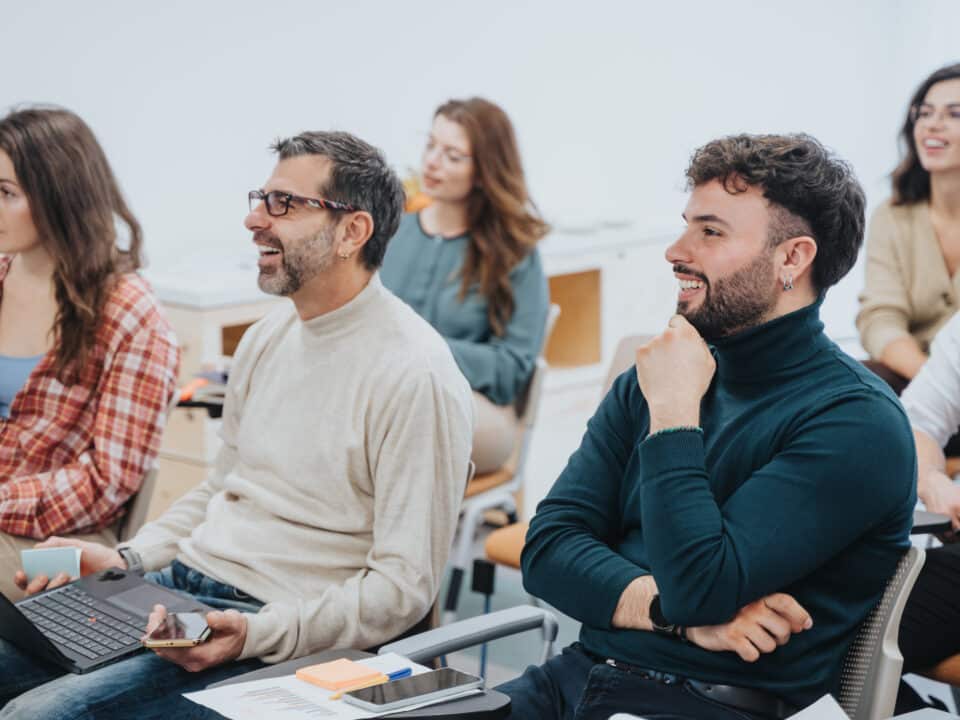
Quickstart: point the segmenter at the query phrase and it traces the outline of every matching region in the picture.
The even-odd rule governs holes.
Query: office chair
[[[844,659],[840,683],[839,703],[852,720],[883,720],[893,715],[903,662],[898,645],[899,624],[909,595],[924,562],[925,552],[913,546],[901,559],[895,572],[888,583],[880,601],[863,622]]]

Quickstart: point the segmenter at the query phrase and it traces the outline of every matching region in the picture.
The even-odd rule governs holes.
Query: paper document
[[[827,694],[815,703],[809,706],[798,713],[790,716],[789,720],[850,720],[848,716],[833,697],[832,695]]]
[[[383,715],[363,710],[341,700],[329,700],[333,692],[297,679],[293,674],[285,676],[235,684],[213,689],[184,694],[187,699],[207,707],[233,720],[349,720],[378,717]],[[412,662],[402,656],[390,653],[358,661],[385,674],[410,666],[414,675],[430,671],[426,667]],[[471,690],[455,697],[461,697],[482,692],[482,690]],[[430,703],[402,708],[404,712]],[[445,703],[455,698],[443,698]]]

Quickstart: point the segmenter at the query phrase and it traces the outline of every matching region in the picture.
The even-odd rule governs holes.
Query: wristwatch
[[[116,548],[121,557],[126,563],[128,571],[138,575],[143,576],[145,572],[141,556],[136,551],[129,547]]]
[[[686,640],[686,627],[671,623],[667,620],[662,611],[660,601],[660,595],[657,594],[653,596],[650,606],[649,615],[653,628],[654,632]]]

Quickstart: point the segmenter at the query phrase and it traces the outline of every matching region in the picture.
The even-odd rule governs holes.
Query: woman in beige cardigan
[[[931,340],[958,308],[960,297],[960,121],[960,63],[938,69],[924,81],[913,96],[901,135],[905,156],[893,174],[893,195],[873,215],[868,238],[866,280],[857,321],[862,345],[871,357],[867,365],[885,380],[899,393],[927,360]]]

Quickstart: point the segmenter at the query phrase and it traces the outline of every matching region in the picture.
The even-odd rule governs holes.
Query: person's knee
[[[76,707],[76,698],[69,697],[57,691],[47,688],[48,692],[37,692],[45,690],[41,687],[23,694],[7,703],[0,711],[0,720],[36,720],[40,718],[47,720],[83,720],[93,717],[85,710]]]

